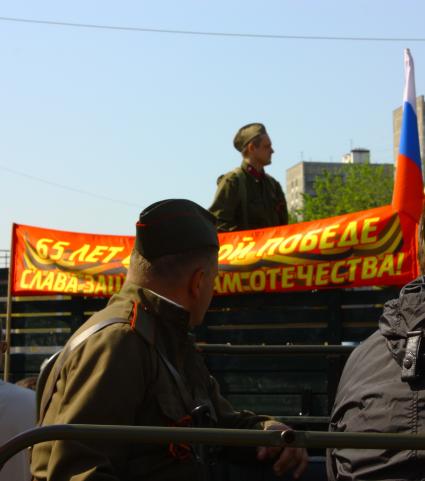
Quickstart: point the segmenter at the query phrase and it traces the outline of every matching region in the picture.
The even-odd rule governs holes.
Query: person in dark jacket
[[[264,168],[271,163],[271,159],[274,152],[270,138],[263,124],[259,123],[251,123],[240,128],[234,139],[234,147],[241,153],[243,158],[241,166],[218,178],[218,185],[214,200],[209,210],[217,219],[217,227],[220,232],[254,229],[288,224],[288,213],[286,199],[279,182],[269,175],[265,173]]]
[[[202,322],[212,296],[217,267],[218,240],[213,215],[192,201],[172,199],[153,204],[142,212],[137,227],[135,247],[132,253],[126,281],[120,293],[112,297],[106,308],[95,314],[74,334],[56,361],[46,383],[41,402],[40,417],[42,425],[65,423],[150,426],[198,426],[204,423],[193,414],[202,410],[208,427],[267,429],[286,429],[269,416],[260,416],[248,411],[237,412],[221,395],[217,382],[209,373],[200,354],[196,350],[189,330]],[[205,470],[196,448],[185,444],[126,444],[101,441],[46,441],[33,447],[32,471],[35,481],[198,481],[204,479]],[[274,470],[279,476],[290,469],[298,478],[308,464],[305,449],[287,448],[283,450],[263,447],[258,449],[257,456],[260,460],[274,459]]]
[[[353,351],[346,364],[341,378],[330,421],[330,432],[363,432],[413,434],[425,432],[425,367],[423,362],[425,317],[425,209],[420,224],[418,253],[422,275],[402,288],[399,297],[386,303],[379,324],[379,329]],[[329,481],[342,480],[387,480],[391,481],[412,480],[423,480],[425,469],[425,451],[406,451],[335,448],[327,450],[327,469]]]

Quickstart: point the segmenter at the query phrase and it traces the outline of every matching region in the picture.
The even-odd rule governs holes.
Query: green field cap
[[[136,228],[136,238],[135,247],[142,256],[148,259],[152,259],[166,255],[175,254],[194,249],[211,246],[219,249],[215,217],[206,210],[194,202],[184,199],[168,199],[154,203],[141,212]]]
[[[250,123],[240,128],[236,134],[234,138],[234,147],[241,153],[247,145],[255,138],[259,136],[267,133],[265,128],[263,124],[259,123]]]

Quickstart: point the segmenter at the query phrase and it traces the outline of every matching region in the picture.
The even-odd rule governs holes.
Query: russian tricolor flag
[[[416,223],[419,220],[422,210],[424,190],[421,163],[416,107],[416,100],[414,70],[414,63],[409,49],[405,49],[404,53],[405,73],[405,85],[404,90],[402,123],[397,164],[392,206],[398,212],[404,212],[410,216]]]

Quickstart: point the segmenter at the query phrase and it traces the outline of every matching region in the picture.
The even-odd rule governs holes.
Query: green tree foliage
[[[314,184],[315,196],[303,193],[304,203],[304,208],[297,212],[297,217],[306,221],[330,217],[386,205],[391,203],[394,179],[393,169],[383,165],[359,164],[347,164],[342,166],[339,171],[332,173],[328,171],[324,171],[323,175],[317,177]]]

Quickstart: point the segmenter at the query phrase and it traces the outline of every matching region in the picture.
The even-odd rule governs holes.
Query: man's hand
[[[287,447],[283,448],[277,447],[259,447],[257,450],[257,459],[262,461],[269,459],[277,459],[273,465],[274,472],[277,476],[281,476],[292,469],[293,472],[293,478],[298,479],[306,469],[308,462],[308,455],[306,449],[302,448],[297,448]],[[276,430],[283,431],[289,429],[285,424],[274,422],[272,423],[266,423],[264,430]]]

